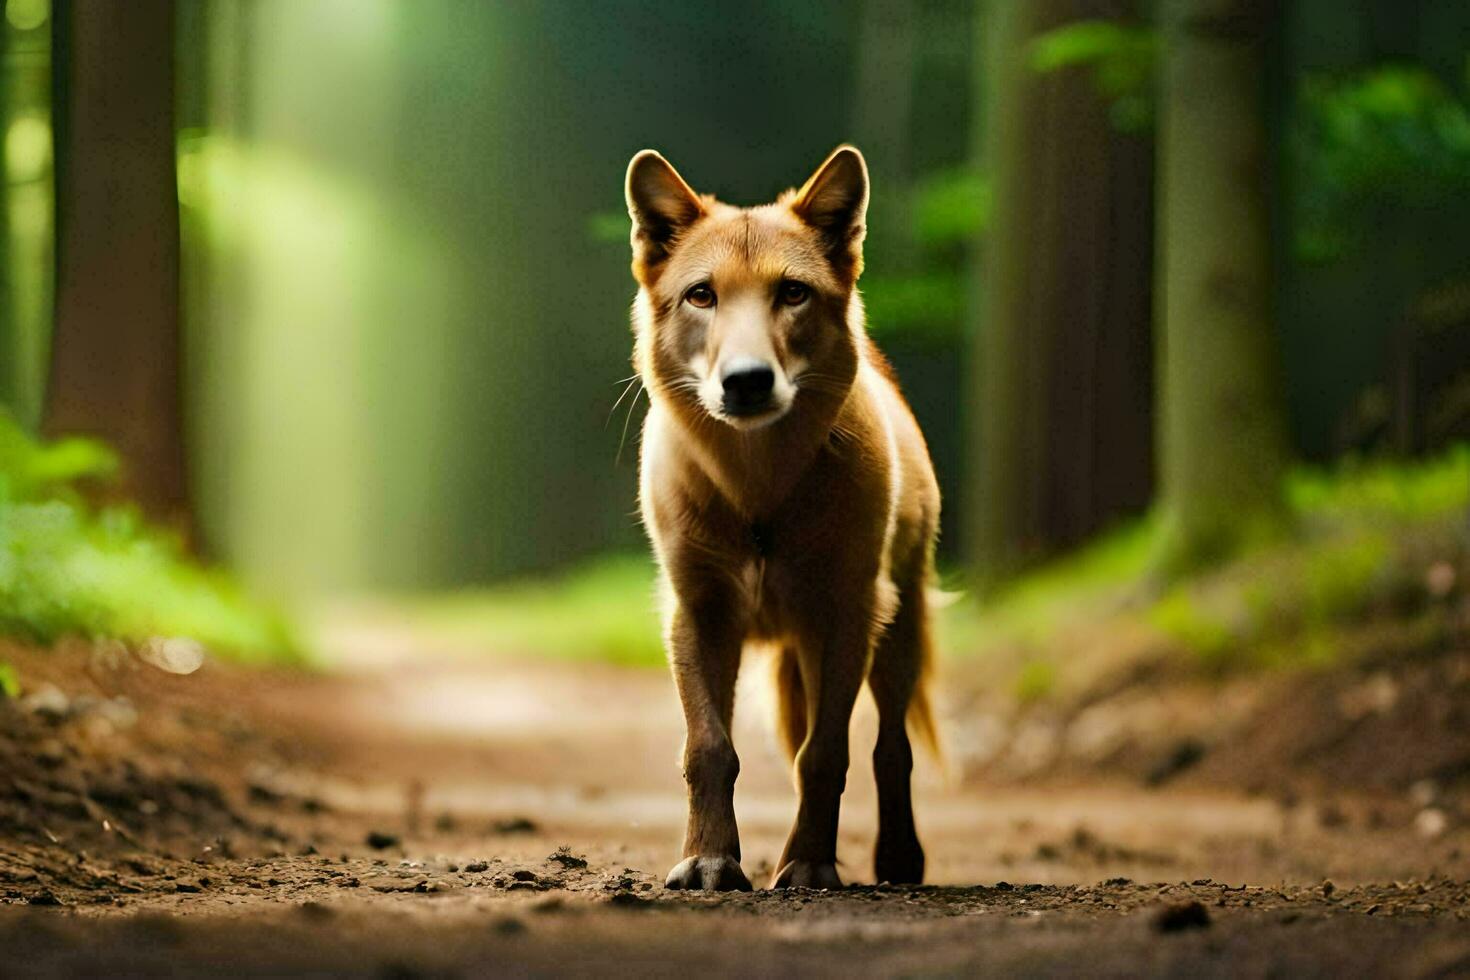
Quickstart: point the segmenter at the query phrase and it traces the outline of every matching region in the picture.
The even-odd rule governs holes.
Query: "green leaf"
[[[1295,199],[1297,256],[1309,261],[1336,258],[1372,236],[1379,216],[1386,212],[1415,208],[1431,211],[1470,194],[1470,104],[1421,66],[1396,64],[1379,66],[1346,75],[1310,74],[1302,80],[1290,137],[1294,182],[1300,189]]]
[[[903,336],[908,340],[926,339],[942,343],[957,336],[961,328],[965,304],[964,281],[958,274],[940,274],[865,278],[862,293],[870,332],[879,337]]]
[[[926,178],[916,188],[914,200],[914,226],[916,239],[926,245],[942,245],[968,240],[982,231],[988,224],[992,208],[991,187],[986,177],[977,171],[966,169],[944,171]]]
[[[0,696],[9,699],[17,698],[20,693],[20,686],[18,676],[13,666],[5,662],[0,662]]]
[[[100,443],[85,439],[66,439],[46,444],[33,439],[11,420],[0,413],[0,633],[44,644],[66,634],[115,637],[134,643],[185,637],[240,657],[298,659],[299,645],[281,615],[250,600],[228,579],[189,560],[175,534],[149,525],[132,506],[91,509],[72,485],[77,480],[109,475],[116,470],[117,456]]]
[[[1157,49],[1157,33],[1150,27],[1128,25],[1109,20],[1095,19],[1069,23],[1037,36],[1029,45],[1029,62],[1034,71],[1045,73],[1076,65],[1097,65],[1107,62],[1144,64],[1153,62]]]
[[[1090,69],[1094,87],[1102,99],[1109,104],[1109,117],[1115,127],[1124,132],[1143,131],[1153,124],[1154,78],[1157,72],[1160,44],[1157,31],[1150,26],[1125,24],[1116,21],[1096,19],[1066,24],[1037,36],[1030,42],[1028,62],[1035,72],[1047,73],[1073,67]]]
[[[33,439],[8,415],[0,410],[0,481],[5,485],[8,496],[18,500],[31,499],[53,488],[65,488],[82,479],[109,479],[117,473],[119,459],[110,448],[95,440],[78,437],[65,438],[44,444]]]

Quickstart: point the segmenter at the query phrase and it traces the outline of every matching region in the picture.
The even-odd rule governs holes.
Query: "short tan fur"
[[[868,338],[858,289],[869,187],[867,166],[855,147],[836,149],[803,186],[762,207],[736,208],[696,194],[660,154],[643,150],[630,162],[625,189],[633,226],[635,367],[651,398],[641,444],[640,495],[643,518],[661,569],[666,646],[688,727],[683,762],[690,806],[683,858],[667,878],[671,888],[747,889],[732,800],[739,762],[730,734],[736,676],[747,644],[775,645],[780,734],[793,762],[799,810],[771,885],[837,887],[836,848],[839,808],[849,762],[849,722],[856,696],[866,679],[879,709],[879,731],[873,756],[880,805],[874,872],[878,881],[919,882],[925,865],[912,814],[910,731],[933,743],[934,724],[926,685],[932,662],[928,599],[941,503],[926,444],[884,358]]]

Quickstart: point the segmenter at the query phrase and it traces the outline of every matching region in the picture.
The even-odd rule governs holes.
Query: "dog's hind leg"
[[[922,726],[931,725],[927,715],[927,696],[921,687],[928,664],[929,641],[925,589],[919,582],[900,592],[900,608],[877,644],[867,679],[879,713],[879,730],[873,757],[880,820],[873,863],[877,882],[920,883],[923,879],[926,858],[916,833],[911,796],[912,753],[908,724],[916,696],[922,717],[913,719]]]
[[[772,886],[842,887],[836,868],[836,845],[841,797],[844,790],[849,760],[849,725],[854,703],[862,684],[871,643],[871,617],[856,609],[850,616],[834,615],[825,635],[807,636],[796,645],[806,703],[807,734],[794,762],[799,801],[796,820],[778,865]]]

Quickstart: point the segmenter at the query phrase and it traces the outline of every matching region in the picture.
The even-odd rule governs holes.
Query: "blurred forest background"
[[[500,630],[515,643],[605,636],[604,655],[658,658],[644,558],[642,539],[634,517],[638,395],[615,404],[631,350],[623,167],[641,147],[658,147],[698,188],[735,203],[766,202],[846,140],[866,152],[874,182],[864,290],[871,330],[892,358],[931,444],[946,497],[942,565],[975,598],[1022,595],[1062,567],[1067,582],[1153,582],[1150,623],[1206,653],[1272,623],[1422,606],[1461,588],[1470,439],[1470,6],[1447,0],[902,0],[481,3],[476,0],[150,0],[128,3],[5,0],[3,89],[5,189],[0,320],[0,626],[44,639],[68,632],[193,635],[217,646],[255,651],[293,646],[292,631],[237,589],[290,605],[340,595],[457,593],[422,607],[440,622]],[[1222,611],[1168,587],[1232,559],[1270,552],[1281,567],[1243,566]],[[1017,683],[1026,691],[1053,683],[1031,653]],[[963,606],[955,642],[974,643],[973,607]],[[231,573],[199,571],[189,553]],[[1402,541],[1431,541],[1406,559]]]

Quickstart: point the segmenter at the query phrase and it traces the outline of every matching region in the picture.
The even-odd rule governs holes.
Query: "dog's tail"
[[[933,673],[931,645],[925,643],[919,667],[920,671],[907,711],[907,725],[911,733],[943,768],[944,759],[930,692],[930,683]]]
[[[783,646],[776,652],[774,660],[774,676],[777,736],[789,762],[794,763],[796,755],[807,736],[807,718],[806,695],[795,650],[788,646]]]
[[[774,659],[775,708],[777,735],[789,762],[793,762],[806,738],[808,729],[807,700],[796,651],[787,645],[776,651]],[[917,652],[917,677],[907,710],[906,721],[911,734],[944,770],[945,761],[931,694],[935,655],[932,637],[926,623],[921,633]],[[954,601],[954,595],[927,589],[926,599],[933,606],[942,606]]]

